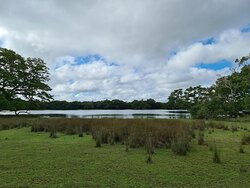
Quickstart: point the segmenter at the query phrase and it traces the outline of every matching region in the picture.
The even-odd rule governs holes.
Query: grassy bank
[[[126,152],[126,145],[120,142],[116,142],[112,144],[106,144],[102,143],[101,147],[96,147],[96,140],[92,138],[91,131],[87,134],[86,130],[80,138],[78,134],[72,135],[67,134],[63,130],[56,132],[57,138],[53,139],[49,137],[51,131],[45,132],[31,132],[31,127],[24,127],[28,125],[23,122],[18,126],[23,128],[4,130],[0,131],[0,187],[105,187],[210,187],[250,187],[250,145],[243,145],[244,153],[239,152],[241,140],[243,136],[249,134],[250,124],[245,122],[237,122],[237,131],[232,131],[230,126],[236,126],[233,122],[226,122],[230,124],[228,128],[221,128],[222,122],[214,122],[209,125],[204,125],[204,132],[200,126],[194,130],[196,136],[190,142],[190,151],[185,156],[176,154],[168,147],[163,147],[155,148],[155,152],[152,156],[153,163],[149,164],[145,162],[148,156],[144,146],[135,148],[130,147],[128,152]],[[213,163],[214,151],[214,144],[215,143],[220,156],[221,164]],[[202,123],[180,123],[180,121],[176,121],[178,125],[185,126],[199,125]],[[204,142],[201,146],[197,143],[200,138],[199,134],[202,130]],[[33,119],[28,121],[34,123],[42,122],[39,119]],[[47,121],[46,127],[50,124]],[[27,121],[23,119],[18,121]]]

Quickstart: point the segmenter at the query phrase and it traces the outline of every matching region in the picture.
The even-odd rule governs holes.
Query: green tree
[[[20,109],[24,109],[26,105],[25,101],[40,100],[44,101],[48,101],[53,98],[48,92],[52,89],[46,84],[49,80],[49,74],[48,69],[46,65],[42,59],[38,58],[24,58],[12,50],[7,49],[3,48],[0,48],[0,94],[1,102],[4,103],[4,109],[12,110],[16,111]]]
[[[190,109],[192,116],[196,118],[216,118],[235,117],[239,116],[241,110],[242,111],[248,113],[250,112],[250,67],[249,63],[250,55],[235,60],[235,66],[231,74],[226,76],[221,77],[217,80],[215,84],[208,88],[204,88],[200,86],[192,87],[187,88],[183,93],[182,89],[175,90],[170,94],[168,103],[168,107],[173,108],[183,108]]]

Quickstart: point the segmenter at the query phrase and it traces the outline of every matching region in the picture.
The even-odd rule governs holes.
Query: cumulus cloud
[[[216,79],[218,74],[223,74],[227,69],[217,71],[197,67],[201,63],[215,63],[223,59],[232,60],[249,52],[250,37],[249,32],[241,32],[240,28],[250,23],[250,2],[246,0],[231,1],[225,0],[210,0],[206,1],[194,0],[190,1],[182,0],[125,0],[107,0],[103,1],[97,0],[76,0],[72,1],[62,0],[48,0],[42,1],[36,0],[30,1],[2,0],[0,10],[0,40],[4,41],[2,46],[13,49],[25,56],[41,57],[47,62],[51,72],[51,84],[56,99],[77,100],[94,100],[119,98],[125,100],[148,98],[154,98],[158,100],[166,101],[167,97],[171,90],[180,87],[184,88],[193,85],[201,84],[206,86],[211,84]],[[103,59],[93,59],[87,62],[79,62],[77,58],[91,55],[92,54],[99,54]],[[214,36],[214,42],[210,44],[205,44],[199,41]]]
[[[233,60],[245,54],[249,53],[250,47],[250,33],[243,33],[239,30],[233,29],[235,30],[229,30],[223,33],[216,39],[216,43],[208,44],[204,44],[201,42],[196,43],[179,52],[174,56],[168,62],[171,67],[177,67],[181,69],[185,69],[188,67],[193,66],[199,63],[213,63],[225,59]]]

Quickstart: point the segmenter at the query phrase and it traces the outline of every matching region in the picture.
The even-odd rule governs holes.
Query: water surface
[[[169,119],[190,118],[190,113],[186,110],[31,110],[27,112],[23,111],[20,111],[20,114],[25,115],[33,115],[45,117],[52,117],[59,116],[70,118],[74,117],[83,118],[130,118],[128,119],[135,118],[150,118]],[[1,111],[0,115],[14,115],[14,112],[6,111]]]

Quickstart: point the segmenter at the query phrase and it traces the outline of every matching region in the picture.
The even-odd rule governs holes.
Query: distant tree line
[[[128,102],[120,100],[114,99],[116,100],[112,100],[92,101],[83,101],[85,102],[75,101],[71,102],[65,101],[60,101],[56,100],[48,102],[42,101],[21,101],[23,102],[23,106],[27,106],[31,110],[68,110],[89,109],[166,109],[166,103],[158,102],[152,99],[144,100],[135,100],[131,102]]]
[[[215,118],[232,117],[236,117],[241,114],[250,112],[250,66],[248,61],[250,58],[250,54],[249,56],[245,56],[240,59],[235,59],[236,67],[232,71],[230,75],[218,78],[216,82],[210,87],[204,87],[198,86],[194,87],[190,87],[184,90],[182,89],[178,89],[173,91],[168,98],[167,107],[171,109],[186,109],[190,110],[193,117],[198,118]]]

